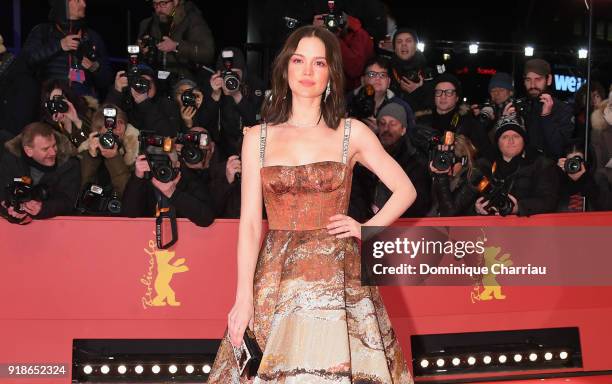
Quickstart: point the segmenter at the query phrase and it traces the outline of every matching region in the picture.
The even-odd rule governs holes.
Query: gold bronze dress
[[[268,215],[269,229],[259,255],[254,278],[254,331],[264,356],[254,383],[373,383],[413,383],[377,288],[360,285],[360,261],[358,247],[355,238],[338,239],[325,228],[331,215],[346,214],[349,202],[352,173],[347,161],[350,120],[345,121],[342,161],[325,161],[296,166],[263,166],[266,132],[265,124],[261,130],[260,152],[261,174],[264,200]],[[227,335],[222,341],[207,383],[233,384],[241,382],[230,342]]]

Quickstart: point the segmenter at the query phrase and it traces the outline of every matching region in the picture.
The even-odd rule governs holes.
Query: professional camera
[[[190,107],[197,108],[196,96],[193,88],[190,88],[186,90],[181,94],[181,101],[184,107]]]
[[[140,51],[139,46],[135,45],[128,46],[129,60],[127,73],[125,75],[128,79],[128,87],[134,89],[134,91],[140,94],[145,94],[149,92],[151,85],[151,81],[143,76],[138,66],[138,55]]]
[[[116,121],[117,109],[110,107],[105,107],[103,110],[104,121],[104,125],[107,131],[102,134],[97,134],[96,137],[99,137],[100,146],[105,149],[112,149],[117,142],[117,137],[113,131],[116,126]]]
[[[151,131],[140,131],[139,137],[140,149],[140,153],[145,155],[151,171],[145,173],[144,177],[148,180],[153,177],[163,183],[169,182],[175,179],[179,173],[179,169],[174,168],[171,160],[168,154],[171,152],[174,146],[171,138],[158,135]]]
[[[206,156],[206,150],[201,148],[208,146],[209,142],[208,134],[204,132],[190,132],[186,133],[178,133],[175,143],[183,145],[181,152],[181,157],[187,164],[196,164],[202,161]]]
[[[295,29],[301,24],[299,20],[288,16],[284,16],[283,18],[285,22],[286,27],[291,30]]]
[[[45,109],[49,112],[50,115],[54,115],[56,113],[66,113],[69,108],[64,96],[62,95],[55,95],[50,99],[45,101],[44,105]]]
[[[431,81],[434,77],[434,73],[433,69],[429,68],[415,68],[411,66],[401,63],[401,64],[392,68],[392,72],[395,79],[398,83],[401,82],[402,78],[405,78],[412,82],[417,83],[421,82],[421,76],[423,79],[423,81]]]
[[[488,203],[484,208],[488,212],[491,214],[498,212],[502,217],[512,213],[515,204],[509,198],[506,184],[504,180],[495,178],[494,176],[490,179],[484,175],[476,186],[476,190],[483,196]]]
[[[516,114],[524,117],[530,114],[531,111],[533,107],[533,104],[531,99],[525,97],[525,98],[512,99],[512,106],[515,108]]]
[[[98,57],[97,53],[96,48],[92,40],[91,40],[86,36],[80,39],[79,45],[76,51],[76,55],[80,63],[84,57],[93,62],[97,61]]]
[[[78,198],[75,207],[78,211],[82,213],[103,214],[107,213],[114,214],[119,214],[121,211],[121,202],[116,192],[112,192],[97,185],[92,183],[87,183]]]
[[[238,89],[240,85],[240,80],[236,73],[232,71],[234,58],[234,53],[230,50],[223,50],[222,53],[223,66],[225,68],[221,74],[225,88],[231,91]]]
[[[45,185],[41,184],[34,186],[32,184],[32,178],[25,176],[20,178],[16,178],[6,186],[6,201],[7,207],[5,208],[13,207],[16,212],[21,213],[25,212],[20,208],[21,204],[34,200],[39,201],[44,201],[48,199],[48,191]]]
[[[160,59],[161,53],[157,47],[157,45],[160,41],[151,36],[143,36],[140,41],[143,48],[143,51],[141,55],[144,62],[153,67],[157,67],[161,61]]]
[[[444,172],[449,170],[456,162],[456,158],[454,150],[455,134],[451,131],[446,131],[442,138],[438,137],[433,137],[430,146],[430,161],[432,162],[432,166],[437,170]],[[438,145],[445,145],[450,147],[446,150],[442,150],[438,149]]]
[[[567,174],[575,174],[579,172],[580,172],[583,162],[584,164],[584,159],[583,157],[579,155],[574,156],[566,159],[565,166],[564,164],[564,169]]]
[[[349,115],[358,118],[366,118],[370,117],[374,115],[375,106],[375,102],[374,97],[375,91],[373,86],[369,84],[365,84],[354,97],[349,107]]]
[[[344,26],[346,22],[342,14],[335,11],[335,1],[328,1],[328,7],[329,11],[324,17],[324,25],[327,29],[333,33],[340,31]]]
[[[487,123],[491,121],[495,116],[494,110],[494,106],[488,100],[481,104],[476,107],[480,110],[480,114],[477,116],[478,120],[482,123]]]

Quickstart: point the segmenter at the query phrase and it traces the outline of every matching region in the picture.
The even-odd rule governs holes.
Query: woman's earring
[[[329,80],[325,91],[324,101],[325,103],[328,97],[331,92],[331,88]]]

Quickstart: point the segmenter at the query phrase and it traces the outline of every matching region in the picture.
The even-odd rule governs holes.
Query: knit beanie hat
[[[502,134],[507,131],[512,130],[520,134],[525,142],[527,142],[527,134],[523,123],[521,118],[514,114],[501,117],[498,121],[495,127],[495,142],[497,143]]]
[[[388,103],[381,108],[377,115],[377,120],[385,116],[389,116],[394,118],[400,121],[400,122],[403,127],[407,127],[407,119],[406,112],[404,107],[397,103]]]

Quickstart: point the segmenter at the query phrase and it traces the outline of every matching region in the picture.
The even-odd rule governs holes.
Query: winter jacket
[[[608,167],[605,166],[612,160],[612,105],[609,104],[609,99],[602,102],[591,114],[591,124],[592,128],[591,135],[591,143],[594,150],[597,163],[595,167],[597,171],[605,175],[609,183],[612,183],[612,164]]]
[[[74,148],[68,139],[58,133],[54,133],[58,148],[56,160],[56,166],[53,170],[46,172],[38,183],[46,186],[49,197],[42,204],[42,209],[35,219],[44,219],[62,215],[69,215],[73,212],[73,208],[79,191],[80,181],[80,167],[78,159],[73,156]],[[21,134],[5,143],[5,151],[0,162],[0,201],[4,201],[7,197],[5,188],[13,179],[31,175],[30,166],[26,160],[22,149]]]
[[[433,174],[432,185],[432,191],[434,202],[431,213],[434,216],[450,217],[455,216],[470,216],[476,214],[474,205],[478,197],[478,193],[474,186],[478,180],[482,177],[482,173],[475,165],[469,174],[465,167],[457,176],[450,176],[447,174]]]
[[[361,77],[363,73],[366,63],[374,54],[374,45],[372,39],[366,30],[362,28],[361,22],[356,17],[348,16],[346,31],[340,34],[339,39],[341,51],[346,82],[344,89],[351,90],[359,86]]]
[[[525,126],[527,130],[529,145],[537,150],[542,151],[546,156],[555,161],[562,156],[564,151],[570,142],[574,129],[574,121],[572,108],[565,103],[553,97],[553,107],[551,113],[546,116],[540,116],[542,109],[542,105],[538,100],[530,99],[531,109],[525,118]]]

